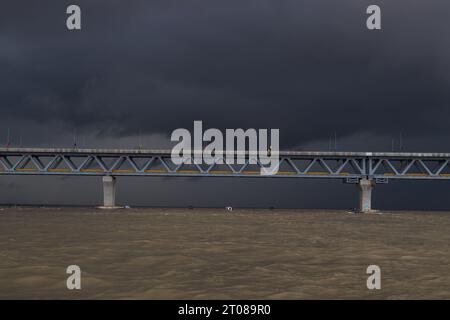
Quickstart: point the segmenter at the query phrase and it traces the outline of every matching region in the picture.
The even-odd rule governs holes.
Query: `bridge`
[[[279,172],[274,175],[260,175],[261,165],[256,152],[233,153],[236,157],[240,156],[244,158],[244,164],[228,164],[223,160],[227,153],[220,154],[212,164],[194,164],[194,153],[184,159],[182,164],[176,165],[171,161],[171,150],[118,149],[41,148],[0,148],[0,175],[58,175],[81,176],[102,176],[103,182],[104,208],[115,208],[116,176],[136,176],[213,177],[257,178],[262,179],[287,178],[339,179],[346,183],[356,184],[359,188],[359,212],[368,212],[372,211],[371,200],[374,185],[387,183],[392,179],[415,179],[450,180],[450,153],[366,152],[329,152],[279,151]]]

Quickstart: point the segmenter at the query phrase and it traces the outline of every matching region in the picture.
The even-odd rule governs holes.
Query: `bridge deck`
[[[22,154],[26,153],[33,154],[76,154],[85,155],[89,154],[104,155],[158,155],[171,156],[171,150],[163,149],[107,149],[97,148],[93,149],[85,148],[12,148],[0,147],[0,155],[13,154]],[[430,153],[408,152],[348,152],[344,151],[340,152],[332,151],[280,151],[279,156],[318,157],[370,157],[415,158],[450,158],[450,153]],[[251,152],[244,152],[244,154],[258,154]],[[199,151],[193,153],[202,153],[200,151]]]

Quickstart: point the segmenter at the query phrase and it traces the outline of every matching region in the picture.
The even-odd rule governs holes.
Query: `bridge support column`
[[[372,211],[371,197],[374,184],[373,180],[365,178],[364,178],[359,181],[358,187],[359,189],[359,206],[358,210],[363,213],[367,213]]]
[[[115,202],[115,198],[116,188],[115,183],[116,185],[116,178],[112,176],[103,176],[103,188],[104,202],[103,207],[106,208],[114,208],[116,207]]]

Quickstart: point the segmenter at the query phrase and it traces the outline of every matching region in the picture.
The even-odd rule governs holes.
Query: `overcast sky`
[[[339,0],[151,0],[41,1],[3,0],[0,8],[0,143],[5,145],[7,132],[10,127],[13,143],[28,146],[70,146],[75,132],[79,146],[136,147],[140,131],[145,148],[169,146],[168,138],[173,130],[181,127],[192,128],[194,120],[202,120],[205,128],[279,128],[281,148],[327,150],[330,136],[337,132],[339,150],[391,150],[393,138],[395,149],[401,132],[405,151],[450,151],[450,1],[399,0],[393,1]],[[356,204],[356,188],[333,182],[287,181],[256,182],[243,180],[138,179],[122,183],[128,187],[119,190],[122,201],[151,205],[225,205],[229,202],[247,206],[352,207]],[[100,200],[100,183],[94,178],[88,195],[79,179],[0,177],[1,202],[94,203]],[[407,182],[381,186],[375,204],[391,208],[427,208],[450,209],[450,184]],[[66,7],[77,3],[82,9],[82,31],[69,31],[66,27]],[[382,30],[371,31],[366,28],[366,8],[371,4],[380,5],[382,12]],[[57,194],[36,189],[42,182]],[[411,191],[427,195],[410,201]],[[143,190],[152,190],[151,200]]]

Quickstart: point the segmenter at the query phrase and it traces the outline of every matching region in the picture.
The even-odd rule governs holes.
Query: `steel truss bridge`
[[[256,153],[246,152],[235,156],[235,161],[239,155],[243,160],[243,164],[227,164],[224,157],[228,154],[215,155],[215,162],[208,164],[194,164],[194,154],[184,158],[182,164],[176,165],[171,161],[171,150],[152,150],[136,149],[130,150],[116,149],[39,148],[0,148],[0,175],[60,175],[83,176],[103,176],[105,207],[115,207],[115,176],[163,176],[186,177],[233,177],[276,178],[318,178],[341,179],[345,182],[358,184],[360,188],[360,211],[371,211],[371,192],[374,184],[386,183],[391,179],[422,179],[443,180],[450,179],[450,153],[356,152],[325,152],[283,151],[279,152],[279,169],[276,175],[261,175],[262,164]]]

